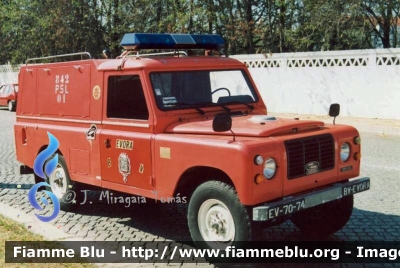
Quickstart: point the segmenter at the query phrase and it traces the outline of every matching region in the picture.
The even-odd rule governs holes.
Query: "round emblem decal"
[[[93,89],[93,97],[95,100],[99,100],[99,99],[101,95],[101,90],[100,86],[96,85]]]

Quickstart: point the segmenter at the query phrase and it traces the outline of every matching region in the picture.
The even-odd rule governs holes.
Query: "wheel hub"
[[[223,217],[222,213],[216,213],[209,216],[210,218],[209,222],[210,230],[216,234],[217,235],[219,234],[224,235],[226,232],[227,227],[226,225],[226,221]]]
[[[59,171],[58,172],[57,171],[55,175],[56,179],[55,178],[54,182],[58,187],[62,188],[63,186],[63,178]]]
[[[65,183],[66,181],[65,176],[65,172],[63,168],[62,168],[59,164],[50,176],[49,179],[52,192],[60,199],[63,197],[67,190],[67,187]]]
[[[215,241],[226,242],[233,241],[235,234],[235,226],[232,215],[229,210],[225,205],[225,204],[218,200],[212,199],[213,200],[208,200],[201,205],[199,212],[198,219],[200,231],[205,241]]]

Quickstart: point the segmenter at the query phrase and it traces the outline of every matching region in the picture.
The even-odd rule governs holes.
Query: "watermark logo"
[[[49,175],[54,171],[58,163],[58,154],[55,153],[59,146],[59,142],[51,133],[47,132],[49,140],[48,147],[40,153],[37,157],[34,162],[34,173],[38,176],[45,180],[48,179]],[[44,193],[49,196],[54,206],[53,212],[50,216],[46,216],[35,214],[38,219],[44,222],[48,222],[52,220],[57,217],[60,211],[60,205],[59,201],[55,195],[51,191],[44,190]],[[41,182],[34,185],[30,190],[28,194],[28,199],[31,205],[36,209],[41,211],[43,209],[37,201],[36,196],[37,192],[40,187],[44,186],[51,187],[47,182]],[[49,204],[46,198],[42,197],[41,200],[46,206]]]

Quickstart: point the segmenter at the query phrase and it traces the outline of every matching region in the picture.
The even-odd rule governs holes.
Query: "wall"
[[[270,112],[327,115],[330,103],[341,103],[341,116],[396,119],[400,119],[400,49],[382,49],[380,50],[365,50],[295,53],[244,55],[231,56],[246,63]]]
[[[19,81],[18,80],[18,68],[12,68],[12,66],[8,65],[0,65],[0,85],[7,83],[11,83]]]

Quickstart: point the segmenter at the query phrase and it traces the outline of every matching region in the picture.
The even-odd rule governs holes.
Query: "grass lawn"
[[[71,267],[69,268],[78,267],[97,267],[92,264],[70,263],[25,263],[5,264],[5,241],[47,241],[41,236],[33,233],[28,230],[25,226],[14,221],[1,215],[0,216],[0,267],[44,267],[48,268],[53,267]]]

